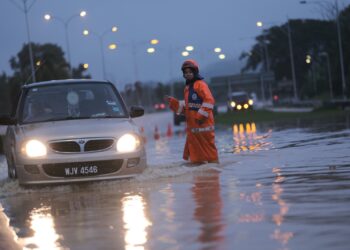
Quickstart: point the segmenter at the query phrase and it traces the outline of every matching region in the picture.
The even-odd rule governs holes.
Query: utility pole
[[[17,3],[13,0],[10,0],[17,8],[25,14],[26,31],[27,35],[28,44],[29,54],[30,61],[31,73],[32,82],[36,82],[35,72],[34,63],[33,53],[31,39],[29,23],[28,18],[28,13],[34,4],[35,4],[36,0],[33,0],[31,4],[28,6],[27,4],[28,0],[22,0],[23,4],[23,8]]]
[[[297,86],[295,70],[294,57],[292,41],[291,33],[290,22],[289,18],[288,17],[287,22],[288,35],[289,51],[290,53],[291,69],[293,83],[293,87],[294,99],[296,101],[300,100],[298,98],[297,90]]]
[[[346,99],[346,83],[344,67],[343,52],[342,45],[342,41],[340,25],[339,18],[340,12],[339,14],[338,0],[335,1],[336,13],[336,21],[337,29],[339,53],[340,63],[341,69],[342,85],[343,99]]]

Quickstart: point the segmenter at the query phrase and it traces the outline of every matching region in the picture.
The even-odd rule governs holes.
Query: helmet
[[[199,67],[197,62],[191,59],[192,60],[186,60],[182,65],[181,69],[183,72],[185,68],[189,68],[194,70],[197,74],[199,71]]]

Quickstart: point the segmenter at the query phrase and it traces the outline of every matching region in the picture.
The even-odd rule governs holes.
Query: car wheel
[[[13,156],[11,155],[8,159],[7,157],[8,173],[8,177],[11,179],[17,179],[17,173],[16,168],[14,162]]]

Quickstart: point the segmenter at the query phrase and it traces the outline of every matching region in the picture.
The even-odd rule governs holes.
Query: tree
[[[10,65],[13,71],[13,75],[9,76],[4,73],[0,76],[0,103],[1,113],[5,113],[7,114],[12,113],[22,85],[29,83],[31,79],[31,72],[30,61],[28,53],[28,44],[24,44],[21,50],[15,56],[10,59]],[[62,49],[57,45],[47,43],[42,45],[33,43],[32,46],[36,73],[36,80],[41,81],[63,79],[69,78],[69,65],[66,61]],[[81,63],[77,68],[73,68],[73,78],[90,78],[90,75],[84,75],[86,70]]]
[[[326,86],[326,78],[324,60],[320,55],[325,52],[329,55],[330,61],[332,66],[331,70],[334,81],[334,92],[339,95],[341,94],[341,84],[338,46],[336,38],[336,27],[334,21],[314,20],[303,20],[298,19],[289,21],[294,52],[293,55],[295,63],[295,70],[299,92],[299,96],[310,96],[312,86],[316,81],[319,86],[318,90],[325,92],[330,90]],[[278,26],[274,26],[265,30],[263,34],[256,37],[256,42],[253,46],[250,52],[242,52],[240,59],[247,59],[246,64],[242,71],[255,70],[263,68],[264,61],[263,46],[267,46],[269,57],[270,70],[274,72],[277,81],[284,79],[292,79],[287,28],[288,23]],[[345,65],[347,65],[346,74],[346,78],[349,79],[350,47],[350,29],[348,24],[350,20],[350,6],[341,12],[340,20],[342,24],[343,42],[343,52]],[[311,63],[306,63],[306,57],[308,54],[312,59]],[[313,91],[313,95],[320,94]]]
[[[156,87],[155,90],[155,94],[156,94],[155,98],[156,100],[154,101],[158,102],[162,102],[164,98],[165,92],[166,94],[166,88],[163,83],[159,82]]]
[[[142,83],[140,81],[136,81],[134,84],[134,88],[136,93],[136,100],[138,105],[140,105],[142,101],[143,91]]]
[[[69,71],[69,64],[65,59],[63,50],[58,45],[47,43],[42,45],[38,44],[32,43],[34,63],[35,63],[35,72],[37,81],[42,81],[64,79],[70,78]],[[17,53],[16,57],[12,57],[10,60],[10,65],[14,72],[14,76],[23,83],[27,83],[30,79],[31,74],[30,65],[30,61],[28,53],[28,44],[24,44],[21,50]],[[73,68],[73,78],[90,78],[90,76],[84,76],[83,74],[86,69],[83,68],[81,64],[77,68]]]

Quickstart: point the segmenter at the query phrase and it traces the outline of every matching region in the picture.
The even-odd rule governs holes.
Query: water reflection
[[[146,218],[145,212],[145,208],[143,198],[139,195],[131,195],[123,198],[122,203],[123,218],[124,224],[124,229],[126,230],[124,238],[125,244],[125,250],[142,250],[146,248],[144,247],[148,240],[147,235],[147,228],[153,224]]]
[[[158,237],[161,242],[165,244],[170,245],[175,249],[174,245],[178,243],[175,237],[173,237],[178,229],[178,226],[175,221],[176,212],[175,203],[175,193],[172,184],[168,184],[164,189],[160,190],[160,193],[163,194],[165,199],[160,207],[161,217],[164,218],[165,223],[166,221],[166,226],[165,230],[161,230],[161,235]],[[171,247],[169,246],[163,248],[168,249]]]
[[[197,239],[199,242],[206,243],[214,243],[222,240],[223,238],[222,233],[224,226],[222,219],[222,214],[223,202],[220,193],[220,186],[219,173],[213,169],[207,176],[196,176],[194,185],[192,191],[196,206],[194,213],[194,219],[200,222],[200,233]]]
[[[51,207],[47,206],[44,206],[40,208],[34,208],[30,213],[30,218],[29,216],[30,224],[30,228],[33,230],[34,234],[32,237],[26,238],[24,239],[25,245],[25,249],[41,249],[45,250],[50,249],[64,249],[58,241],[62,238],[56,233],[54,220],[51,214]]]
[[[270,130],[266,133],[268,134],[261,135],[257,135],[257,132],[256,125],[253,121],[253,123],[239,124],[233,124],[232,128],[234,145],[233,149],[233,153],[240,153],[246,151],[257,151],[265,149],[268,149],[271,145],[271,143],[266,141],[265,139],[269,137],[270,137],[272,131]]]
[[[259,190],[248,194],[250,193],[243,193],[245,192],[240,193],[240,200],[241,200],[247,203],[253,203],[257,208],[261,208],[263,204],[262,201],[262,195],[260,190],[259,189],[263,186],[259,183],[256,183],[256,188]],[[259,223],[265,220],[265,216],[263,212],[262,211],[258,211],[255,213],[251,213],[241,214],[238,219],[239,224],[240,223]]]
[[[284,190],[282,186],[282,184],[285,179],[285,178],[281,173],[281,169],[277,167],[272,169],[272,171],[275,175],[275,179],[273,184],[272,185],[273,192],[272,197],[272,201],[273,199],[277,203],[279,207],[279,211],[278,213],[273,215],[272,218],[273,222],[276,224],[276,228],[271,236],[272,239],[276,240],[281,243],[285,248],[289,241],[294,235],[295,234],[292,232],[282,232],[281,230],[281,226],[283,222],[285,217],[289,210],[289,206],[281,197],[282,194]]]

